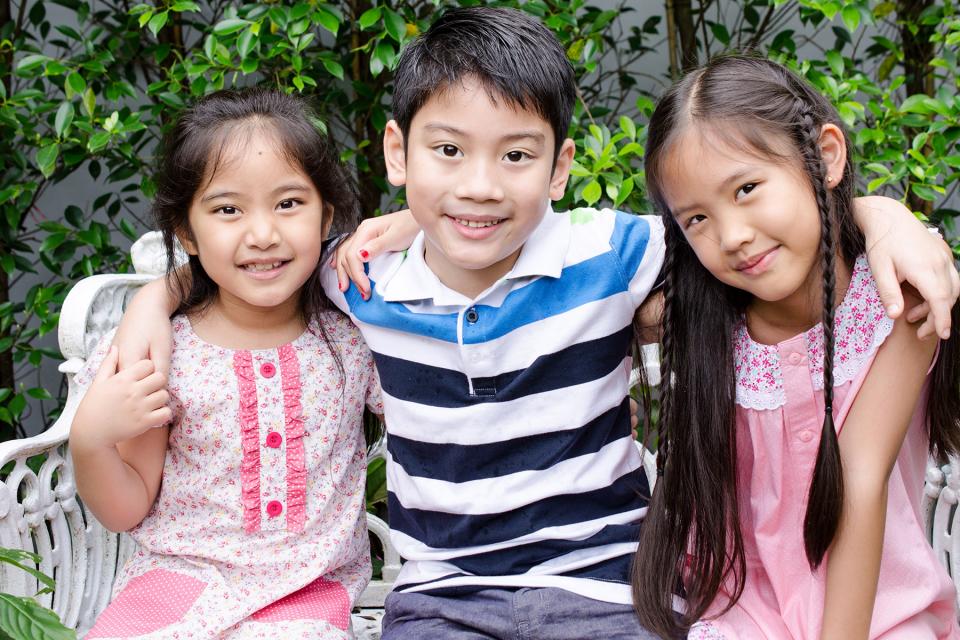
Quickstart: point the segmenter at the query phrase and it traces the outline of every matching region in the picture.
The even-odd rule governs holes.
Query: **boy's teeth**
[[[251,264],[245,265],[245,269],[252,271],[268,271],[277,268],[281,265],[281,262],[273,262],[275,263]]]
[[[487,227],[492,226],[500,222],[499,220],[487,221],[481,221],[469,220],[454,218],[461,225],[473,228],[483,228]]]

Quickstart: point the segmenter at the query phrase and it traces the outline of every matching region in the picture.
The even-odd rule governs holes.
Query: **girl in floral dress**
[[[650,194],[663,213],[666,231],[660,454],[660,478],[644,527],[635,570],[635,600],[642,623],[668,637],[690,630],[690,639],[959,639],[954,587],[926,540],[919,508],[928,453],[942,458],[960,450],[960,351],[956,331],[945,340],[921,340],[905,319],[888,320],[866,259],[864,241],[850,217],[854,181],[849,142],[838,114],[829,101],[780,64],[757,58],[732,56],[717,59],[685,78],[662,99],[650,121],[645,163]],[[682,584],[682,614],[674,614],[676,585]]]
[[[274,91],[252,90],[212,94],[184,113],[166,140],[154,211],[172,266],[176,238],[189,254],[189,274],[173,272],[183,304],[173,320],[173,353],[168,377],[144,360],[118,371],[118,354],[106,335],[76,380],[87,389],[72,426],[71,443],[79,494],[98,519],[112,531],[128,530],[138,546],[115,583],[114,597],[86,638],[348,638],[352,605],[370,578],[370,561],[364,515],[365,445],[361,426],[364,405],[381,414],[380,393],[371,356],[352,323],[328,305],[318,281],[321,244],[332,222],[348,220],[356,214],[356,197],[330,146],[301,100]]]

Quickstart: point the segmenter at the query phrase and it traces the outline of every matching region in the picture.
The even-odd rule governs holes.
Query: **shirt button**
[[[279,448],[282,442],[282,437],[279,433],[274,431],[269,433],[266,438],[266,445],[271,448]]]
[[[805,430],[800,433],[800,441],[807,443],[811,441],[813,436],[812,432],[809,430]]]
[[[266,378],[271,378],[275,375],[276,371],[276,367],[271,363],[268,362],[261,365],[260,370],[261,375]]]
[[[793,365],[799,364],[802,358],[800,354],[796,353],[791,353],[788,358],[788,362]]]
[[[466,313],[466,318],[469,324],[473,324],[477,322],[479,318],[479,314],[475,308],[471,307]]]
[[[272,518],[277,516],[281,514],[283,510],[283,505],[278,501],[274,500],[269,502],[266,506],[266,511],[268,515]]]

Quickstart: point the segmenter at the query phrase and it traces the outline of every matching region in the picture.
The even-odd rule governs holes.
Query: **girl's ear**
[[[175,233],[178,240],[188,255],[198,255],[196,245],[192,238],[192,233],[188,230],[179,229]]]
[[[395,120],[390,120],[385,127],[383,147],[385,163],[389,182],[394,186],[403,186],[406,182],[406,156],[403,134]]]
[[[822,158],[827,172],[825,178],[827,182],[827,188],[831,189],[843,180],[846,163],[846,147],[844,134],[840,128],[833,124],[827,123],[822,126],[818,142]]]

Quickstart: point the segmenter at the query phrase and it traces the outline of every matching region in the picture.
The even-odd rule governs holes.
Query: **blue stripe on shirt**
[[[395,435],[388,437],[387,447],[395,463],[399,464],[407,475],[453,482],[462,482],[504,476],[522,471],[547,469],[562,461],[597,452],[609,443],[628,436],[630,429],[629,401],[625,399],[620,405],[612,408],[588,423],[578,428],[515,438],[509,440],[478,445],[440,444],[417,441]]]
[[[557,352],[539,357],[526,369],[501,374],[492,378],[483,378],[484,383],[492,383],[496,392],[490,395],[470,395],[467,378],[463,372],[423,364],[374,352],[374,356],[383,390],[392,396],[403,401],[443,408],[459,408],[485,402],[510,401],[530,395],[564,388],[596,380],[608,374],[621,364],[629,352],[633,326],[628,326],[605,337],[574,344]]]
[[[611,246],[619,256],[624,273],[624,277],[629,281],[638,270],[645,255],[650,236],[650,226],[646,220],[635,215],[617,211],[615,215],[615,225],[610,241]]]
[[[388,491],[389,526],[433,548],[466,548],[509,541],[543,528],[573,524],[605,517],[645,507],[648,501],[649,491],[642,467],[625,474],[606,487],[584,493],[556,495],[510,511],[488,514],[458,514],[403,507],[392,491]],[[497,569],[492,567],[487,575],[497,575]]]

